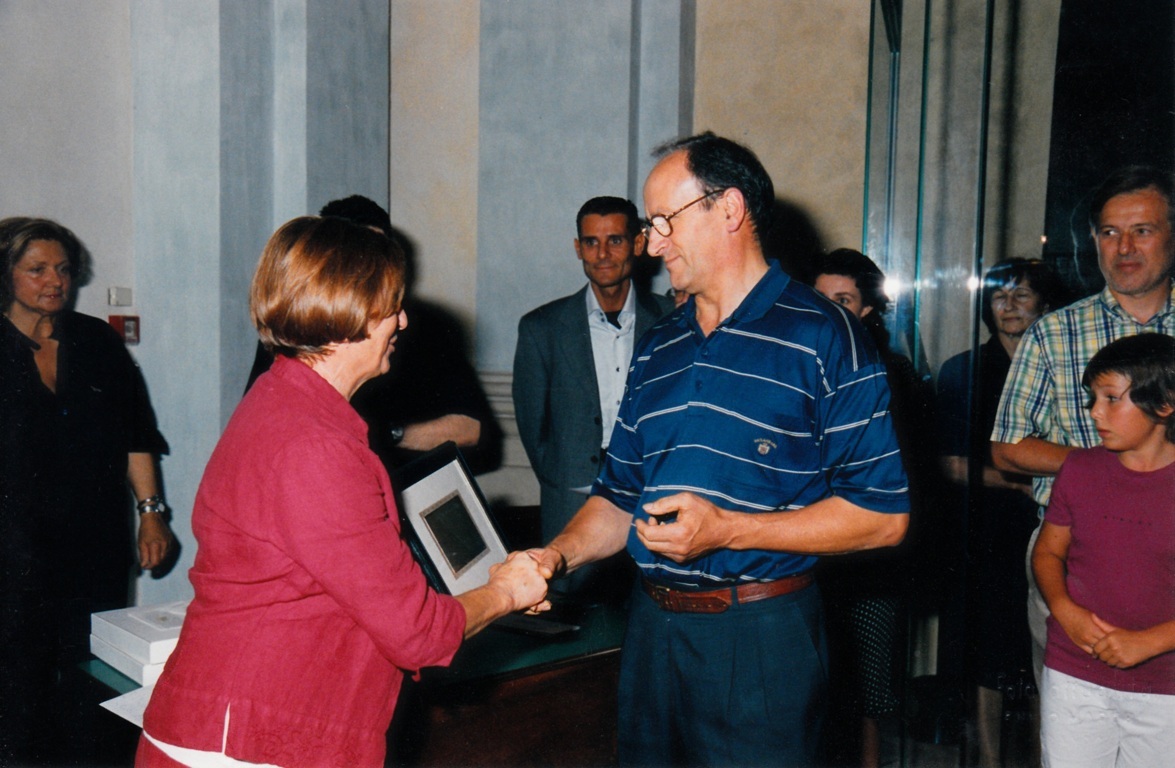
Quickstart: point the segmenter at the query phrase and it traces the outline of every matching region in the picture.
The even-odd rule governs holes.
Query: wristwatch
[[[388,435],[391,446],[396,446],[404,439],[405,430],[402,425],[391,425],[388,429]]]
[[[169,509],[160,495],[153,495],[139,501],[137,504],[138,515],[142,515],[152,513],[156,513],[165,516]]]

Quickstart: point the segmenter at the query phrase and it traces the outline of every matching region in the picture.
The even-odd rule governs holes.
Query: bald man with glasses
[[[904,537],[909,515],[906,482],[890,417],[884,367],[861,326],[842,309],[789,278],[763,251],[761,238],[770,221],[775,196],[770,178],[752,151],[708,133],[665,144],[644,188],[649,254],[664,260],[673,288],[691,295],[682,308],[659,321],[639,340],[604,467],[581,511],[546,548],[530,552],[546,572],[557,575],[627,548],[641,575],[632,597],[621,665],[618,748],[621,765],[815,765],[826,703],[827,663],[822,610],[811,572],[818,556],[896,545]]]

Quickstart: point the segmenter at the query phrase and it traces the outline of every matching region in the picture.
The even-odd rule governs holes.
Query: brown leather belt
[[[811,570],[769,582],[757,582],[711,590],[687,591],[656,584],[642,577],[643,589],[661,609],[673,612],[704,613],[722,613],[734,605],[759,601],[792,593],[810,586],[814,580]]]

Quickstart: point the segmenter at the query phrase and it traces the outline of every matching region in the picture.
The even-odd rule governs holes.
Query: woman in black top
[[[49,220],[19,217],[0,220],[0,421],[0,451],[0,596],[4,600],[0,642],[0,681],[0,763],[54,759],[56,746],[72,743],[69,714],[60,710],[72,699],[57,689],[65,669],[88,657],[89,613],[127,606],[133,561],[147,570],[163,562],[173,543],[159,489],[155,458],[168,450],[159,432],[141,375],[118,334],[106,322],[69,310],[73,276],[83,250],[71,231]],[[127,482],[139,503],[137,553],[130,545],[133,529]]]
[[[947,360],[940,369],[938,383],[942,465],[947,478],[961,488],[968,484],[968,459],[976,445],[981,462],[981,486],[970,490],[976,496],[968,522],[967,605],[968,617],[967,640],[969,664],[976,688],[977,732],[981,766],[1000,765],[1000,727],[1004,690],[1031,684],[1031,645],[1026,612],[1027,579],[1024,558],[1030,536],[1039,522],[1029,477],[1000,472],[992,464],[989,443],[1001,394],[1019,339],[1042,314],[1062,306],[1060,282],[1052,268],[1038,259],[1011,258],[996,263],[983,278],[982,318],[992,337],[978,349],[978,377],[971,371],[971,352],[963,352]]]

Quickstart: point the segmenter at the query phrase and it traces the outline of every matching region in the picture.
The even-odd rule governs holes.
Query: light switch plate
[[[127,287],[108,287],[108,304],[111,306],[132,306],[132,289]]]

